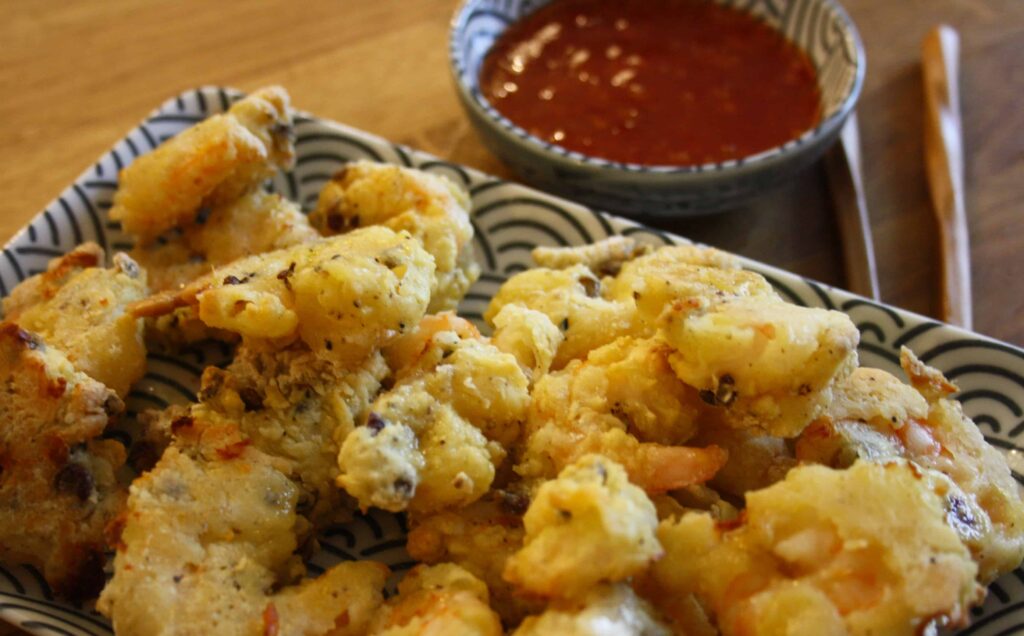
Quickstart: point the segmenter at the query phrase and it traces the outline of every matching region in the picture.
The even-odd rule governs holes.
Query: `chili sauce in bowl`
[[[801,135],[820,121],[822,109],[815,71],[808,55],[770,27],[741,11],[701,0],[557,0],[510,27],[497,40],[483,63],[480,79],[481,92],[497,110],[535,136],[571,150],[619,162],[650,165],[687,165],[719,162],[757,154]]]
[[[634,214],[676,216],[705,213],[736,206],[817,159],[833,141],[859,96],[865,68],[863,48],[851,21],[835,0],[791,0],[782,13],[772,3],[743,0],[558,0],[548,1],[466,0],[453,22],[451,45],[452,65],[462,103],[485,143],[527,182],[602,209]]]

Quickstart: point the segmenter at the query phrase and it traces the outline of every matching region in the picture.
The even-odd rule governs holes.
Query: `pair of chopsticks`
[[[931,198],[938,225],[940,242],[942,314],[943,321],[970,329],[972,325],[970,275],[969,239],[964,198],[964,172],[958,78],[959,39],[955,30],[945,25],[933,28],[922,43],[925,108],[924,131],[924,148],[925,164]],[[826,155],[826,168],[837,209],[848,289],[875,300],[880,299],[877,269],[861,175],[859,131],[855,114],[851,115],[840,134],[840,143]]]

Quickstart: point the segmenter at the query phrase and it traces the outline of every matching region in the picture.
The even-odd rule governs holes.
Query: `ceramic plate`
[[[304,115],[296,118],[296,169],[273,180],[273,189],[311,208],[321,187],[345,161],[362,158],[411,166],[451,177],[471,191],[474,206],[475,248],[484,273],[460,306],[460,314],[479,322],[489,300],[506,277],[528,267],[530,250],[537,245],[578,245],[621,233],[655,245],[684,241],[676,237],[456,165],[335,123]],[[766,276],[783,297],[797,304],[837,309],[848,313],[861,331],[861,363],[899,374],[898,353],[901,344],[913,348],[924,361],[941,369],[962,388],[958,398],[990,442],[1010,454],[1016,467],[1024,466],[1020,453],[1024,443],[1024,350],[837,290],[752,261],[744,265]],[[130,249],[130,239],[107,216],[120,169],[163,141],[213,113],[224,111],[239,93],[211,86],[185,93],[168,101],[91,167],[4,247],[0,265],[0,296],[6,295],[20,280],[44,270],[47,261],[84,241],[94,240],[110,252]],[[56,600],[37,570],[24,564],[0,564],[0,618],[36,634],[111,634],[109,623],[89,606],[75,606]],[[342,526],[328,529],[321,539],[322,550],[307,564],[314,575],[337,561],[369,558],[382,561],[401,573],[413,564],[404,550],[405,525],[403,516],[375,512]],[[129,396],[129,414],[193,399],[202,367],[226,358],[227,352],[213,347],[170,357],[150,354],[148,373]],[[983,606],[973,611],[973,625],[960,634],[1006,635],[1024,630],[1024,571],[1018,570],[994,583]],[[115,435],[130,443],[125,432],[111,431]],[[1024,475],[1013,474],[1023,484]]]

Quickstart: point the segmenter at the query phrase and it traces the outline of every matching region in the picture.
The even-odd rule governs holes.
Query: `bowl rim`
[[[858,29],[846,10],[837,0],[814,0],[830,7],[853,40],[855,70],[853,82],[838,108],[830,115],[797,137],[753,155],[717,162],[688,165],[664,165],[621,162],[585,154],[544,140],[530,133],[498,111],[478,90],[470,87],[464,79],[467,71],[460,58],[456,35],[464,28],[469,17],[468,8],[481,0],[460,0],[449,25],[448,42],[449,68],[463,104],[475,111],[479,118],[488,122],[491,127],[525,151],[579,169],[608,174],[627,173],[642,178],[655,175],[660,176],[711,175],[723,173],[748,172],[777,163],[802,152],[835,135],[856,106],[863,89],[867,65],[866,52]]]

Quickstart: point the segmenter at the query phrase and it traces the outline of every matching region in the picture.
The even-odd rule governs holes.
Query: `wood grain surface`
[[[0,239],[5,241],[155,106],[181,90],[203,84],[224,84],[248,90],[273,82],[287,87],[297,107],[483,170],[509,176],[479,143],[456,101],[447,64],[447,27],[457,0],[344,0],[340,2],[140,2],[114,0],[62,3],[31,0],[1,0],[0,43]],[[920,41],[930,26],[944,21],[961,32],[962,112],[965,138],[967,203],[973,274],[975,329],[982,333],[1024,346],[1024,236],[1024,111],[1017,103],[1024,90],[1024,1],[1008,0],[844,0],[861,32],[869,59],[866,85],[859,110],[865,182],[884,302],[934,316],[939,308],[937,230],[929,206],[922,156],[922,96]],[[818,165],[752,206],[710,218],[658,224],[666,229],[842,287],[844,281],[837,227],[822,168]]]

